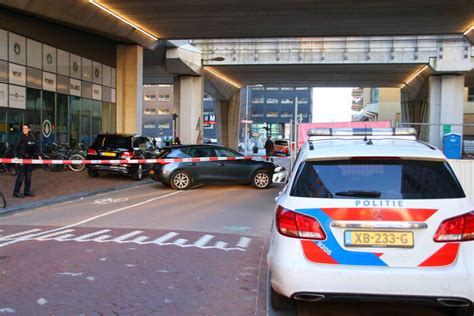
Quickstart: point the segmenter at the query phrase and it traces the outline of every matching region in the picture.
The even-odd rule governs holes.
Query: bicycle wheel
[[[6,200],[3,194],[3,193],[0,192],[0,208],[6,208]]]
[[[70,170],[71,170],[75,172],[79,172],[85,169],[85,164],[72,164],[68,166]],[[85,156],[81,154],[77,153],[73,154],[69,157],[69,160],[85,160]]]

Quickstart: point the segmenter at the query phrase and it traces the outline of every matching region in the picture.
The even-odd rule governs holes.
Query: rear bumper
[[[364,266],[355,266],[313,263],[307,260],[304,255],[300,240],[283,236],[272,231],[272,238],[267,259],[271,275],[271,283],[274,290],[287,297],[293,297],[306,293],[313,295],[324,295],[325,299],[330,298],[348,299],[357,297],[410,298],[422,298],[427,301],[435,302],[439,299],[453,298],[463,300],[472,305],[474,298],[474,269],[472,259],[466,258],[466,253],[472,250],[473,243],[464,249],[464,254],[460,254],[456,263],[447,267],[417,268],[403,268]]]
[[[328,293],[306,292],[302,292],[296,293],[291,298],[302,301],[315,302],[346,302],[350,301],[355,302],[366,302],[370,303],[374,302],[393,303],[405,303],[428,306],[440,306],[450,308],[463,308],[470,310],[474,313],[474,309],[473,302],[467,299],[458,297],[414,296],[390,295],[366,295],[347,293]]]
[[[90,165],[87,167],[93,170],[111,173],[128,174],[132,173],[132,166],[128,166],[126,167],[122,165],[118,166],[112,165]]]

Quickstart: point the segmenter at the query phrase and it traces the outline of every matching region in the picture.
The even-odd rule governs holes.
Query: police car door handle
[[[224,167],[225,165],[225,164],[221,162],[217,164],[219,165],[217,166]]]

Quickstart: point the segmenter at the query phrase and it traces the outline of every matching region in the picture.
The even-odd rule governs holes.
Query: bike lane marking
[[[82,225],[100,218],[120,212],[132,208],[141,206],[157,200],[163,199],[180,193],[183,191],[177,191],[165,195],[149,199],[148,200],[131,205],[123,207],[101,214],[85,219],[75,223],[46,231],[40,233],[30,234],[17,238],[13,240],[2,243],[0,243],[0,248],[1,248],[23,241],[36,238],[44,234],[48,234],[52,233],[57,232]]]

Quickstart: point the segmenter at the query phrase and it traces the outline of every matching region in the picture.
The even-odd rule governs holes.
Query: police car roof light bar
[[[338,137],[349,136],[416,136],[416,130],[413,128],[367,128],[313,128],[308,130],[307,134],[309,137],[320,136],[340,136]]]

